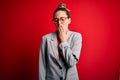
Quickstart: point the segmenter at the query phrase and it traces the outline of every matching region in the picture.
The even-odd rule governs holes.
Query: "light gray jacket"
[[[40,48],[39,65],[39,80],[79,80],[77,71],[76,64],[78,62],[80,55],[81,48],[82,44],[82,37],[80,33],[69,31],[69,36],[67,41],[65,42],[60,43],[59,47],[57,41],[57,36],[56,32],[48,34],[42,37],[42,40]],[[60,60],[58,57],[60,54]]]

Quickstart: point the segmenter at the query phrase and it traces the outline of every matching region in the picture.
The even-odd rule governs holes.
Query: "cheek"
[[[66,24],[64,26],[65,29],[68,29],[68,26],[70,25]]]
[[[68,20],[64,23],[67,25],[71,24],[70,23],[70,20]]]
[[[58,27],[58,24],[56,23],[53,24],[57,27]]]
[[[67,22],[63,24],[67,27],[69,26],[69,23]]]

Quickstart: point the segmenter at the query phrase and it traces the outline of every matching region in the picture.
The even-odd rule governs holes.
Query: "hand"
[[[62,25],[61,24],[58,28],[58,35],[61,42],[67,41],[68,37],[68,31],[64,29],[64,26]]]

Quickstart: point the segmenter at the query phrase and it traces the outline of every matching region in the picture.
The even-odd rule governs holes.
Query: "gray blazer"
[[[60,43],[59,47],[57,41],[57,36],[56,32],[48,34],[42,37],[42,40],[40,48],[39,65],[39,80],[79,80],[77,71],[76,64],[78,62],[80,55],[81,48],[82,44],[82,37],[80,33],[69,31],[69,36],[67,41],[65,42]],[[57,57],[60,55],[60,58]]]

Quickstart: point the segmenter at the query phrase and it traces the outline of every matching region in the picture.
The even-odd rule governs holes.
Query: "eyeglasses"
[[[62,21],[60,22],[65,22],[68,17],[62,17],[58,18],[54,18],[53,21],[55,22]]]

